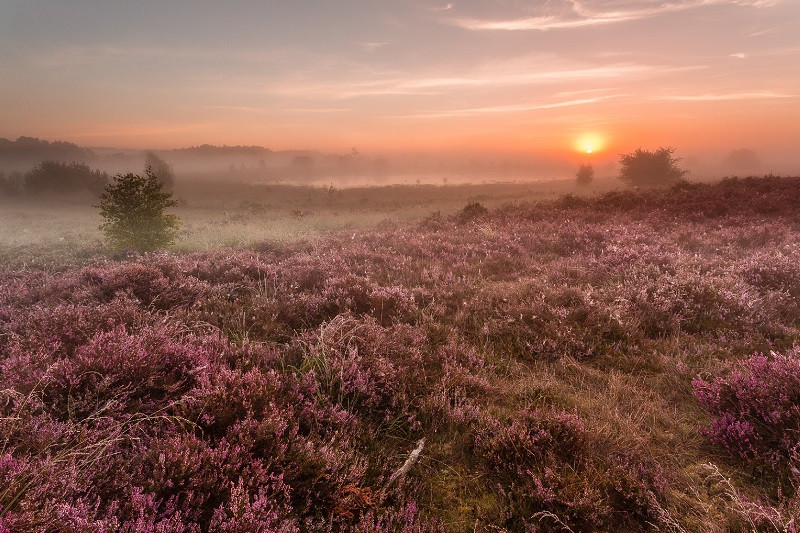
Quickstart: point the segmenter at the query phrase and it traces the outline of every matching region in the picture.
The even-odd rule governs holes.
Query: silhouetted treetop
[[[648,186],[672,184],[687,174],[689,170],[681,169],[677,165],[681,158],[672,157],[675,149],[671,147],[664,147],[651,151],[643,150],[639,148],[632,153],[620,155],[620,162],[621,166],[619,178],[632,185]]]
[[[579,185],[586,185],[590,184],[593,180],[594,176],[594,169],[592,165],[587,163],[588,164],[582,164],[576,174],[576,183]]]
[[[104,172],[92,169],[83,163],[65,163],[57,161],[47,160],[41,162],[24,174],[24,187],[27,192],[35,194],[51,191],[63,193],[76,192],[83,190],[87,190],[97,194],[101,193],[109,180],[108,175]]]
[[[145,170],[148,170],[158,178],[164,186],[168,189],[174,188],[175,176],[174,170],[171,164],[167,163],[165,160],[158,156],[153,151],[148,151],[145,155]]]

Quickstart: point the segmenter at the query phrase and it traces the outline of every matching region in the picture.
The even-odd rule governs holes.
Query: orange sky
[[[680,152],[722,155],[736,148],[752,148],[769,160],[792,165],[800,151],[800,8],[798,0],[654,0],[436,1],[272,2],[240,1],[225,2],[57,2],[26,0],[0,3],[0,73],[0,137],[26,135],[87,145],[138,148],[171,148],[203,143],[262,145],[273,149],[310,148],[342,152],[356,145],[362,152],[441,151],[487,151],[507,154],[574,153],[577,158],[583,136],[594,136],[594,158],[639,147],[676,146]]]

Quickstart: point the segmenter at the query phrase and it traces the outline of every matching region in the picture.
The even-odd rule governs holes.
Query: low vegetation
[[[798,340],[800,332],[800,178],[767,177],[603,194],[489,209],[474,198],[461,212],[433,215],[415,223],[335,233],[314,241],[258,244],[249,249],[96,258],[49,268],[6,267],[0,278],[0,531],[53,530],[108,531],[246,531],[259,523],[262,531],[796,531],[798,509]]]

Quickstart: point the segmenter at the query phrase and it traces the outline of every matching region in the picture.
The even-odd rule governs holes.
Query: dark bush
[[[631,153],[621,155],[620,160],[621,168],[619,178],[631,185],[668,185],[674,183],[687,174],[688,170],[680,169],[677,165],[681,158],[672,157],[675,149],[670,147],[662,148],[652,151],[647,151],[640,148]]]
[[[488,213],[488,209],[479,202],[473,202],[468,204],[460,211],[459,211],[455,217],[458,222],[463,223],[470,222],[485,217]]]
[[[96,194],[100,194],[109,181],[108,175],[104,172],[93,170],[83,163],[65,163],[48,160],[40,163],[25,174],[25,190],[32,194],[47,192],[74,192],[86,190]]]

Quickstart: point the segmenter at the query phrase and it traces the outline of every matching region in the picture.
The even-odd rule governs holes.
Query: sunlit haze
[[[300,148],[340,152],[356,147],[363,153],[382,154],[419,151],[451,154],[481,150],[487,153],[601,160],[638,147],[674,146],[682,156],[718,161],[735,149],[751,149],[776,169],[797,169],[794,157],[800,152],[800,3],[796,0],[556,0],[388,1],[316,2],[84,1],[1,0],[0,5],[0,137],[32,136],[89,146],[166,149],[199,144],[258,145],[278,150]]]

